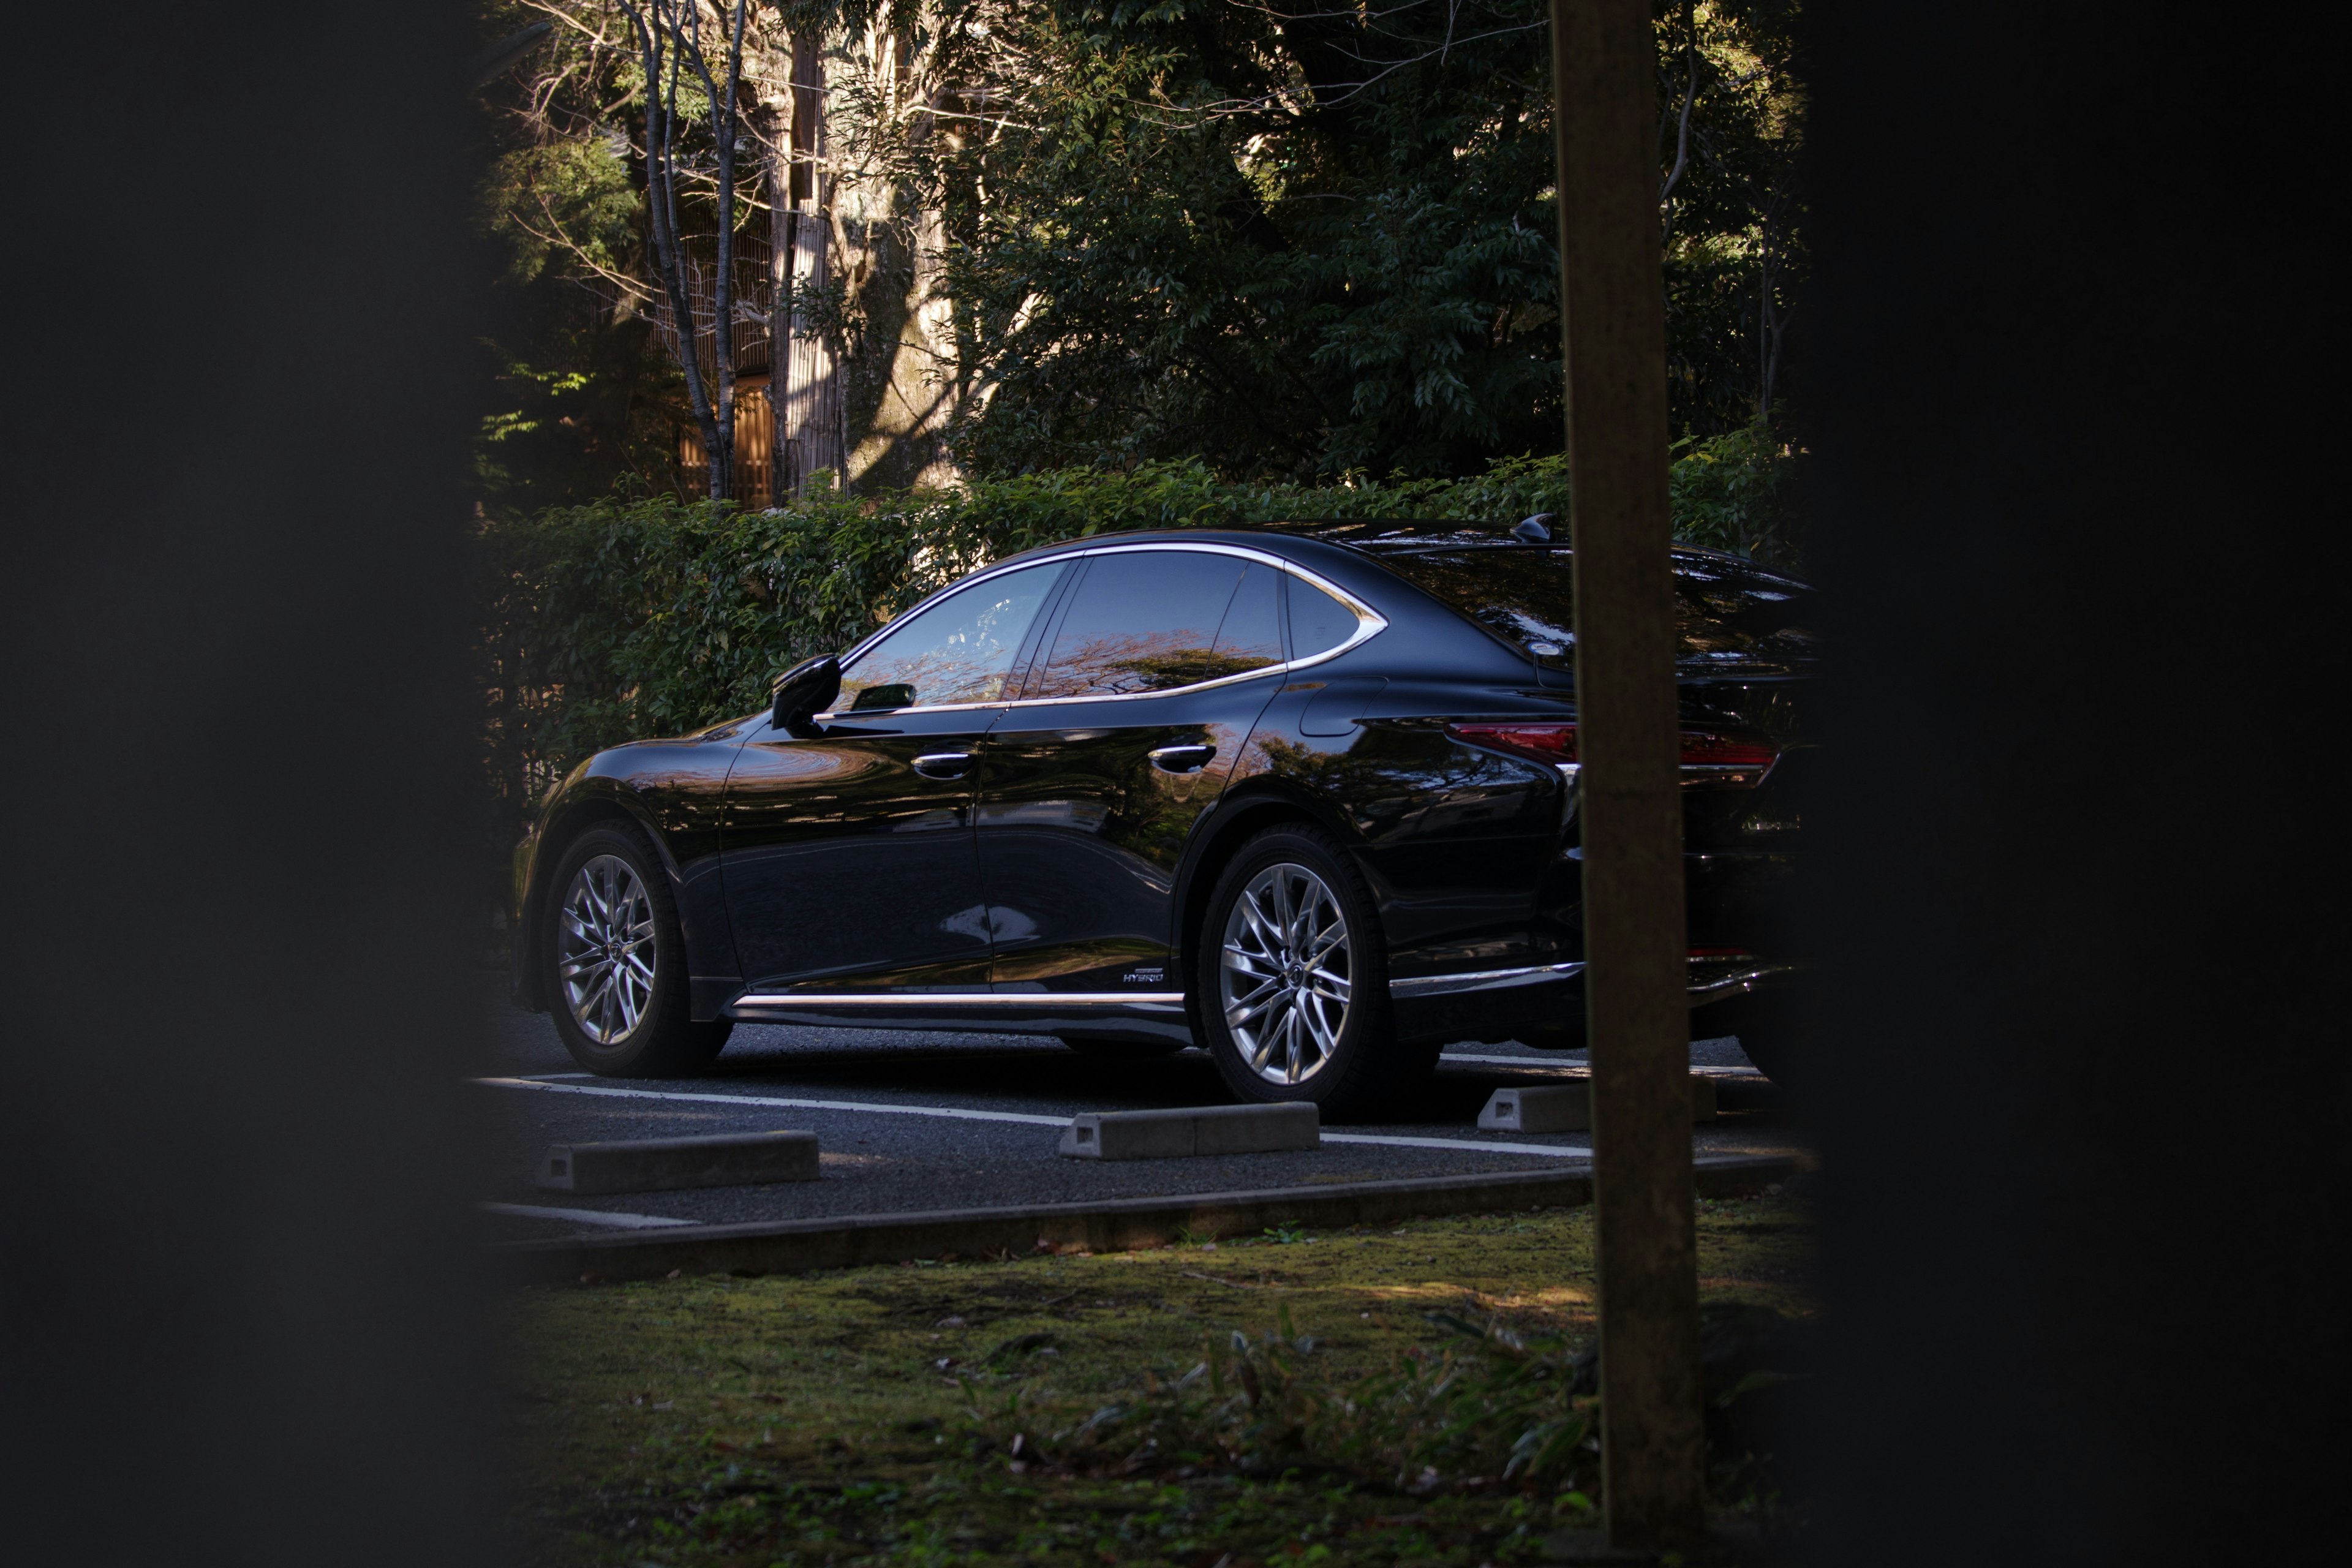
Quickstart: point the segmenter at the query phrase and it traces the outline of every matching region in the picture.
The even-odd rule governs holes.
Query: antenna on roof
[[[1555,513],[1538,513],[1528,517],[1516,525],[1511,531],[1513,536],[1525,542],[1534,543],[1549,543],[1552,535],[1549,525],[1554,521]]]

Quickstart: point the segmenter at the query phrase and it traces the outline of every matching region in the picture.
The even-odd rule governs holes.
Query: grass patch
[[[580,1565],[1135,1563],[1192,1568],[1298,1562],[1474,1563],[1532,1559],[1542,1534],[1583,1514],[1598,1487],[1586,1435],[1592,1402],[1574,1383],[1593,1327],[1591,1209],[1415,1222],[1391,1231],[1282,1231],[1147,1252],[869,1268],[795,1278],[709,1278],[529,1291],[517,1310],[523,1373],[518,1408],[533,1562]],[[1718,1324],[1743,1307],[1807,1317],[1811,1226],[1790,1199],[1700,1203],[1701,1295]],[[1769,1510],[1769,1473],[1718,1445],[1717,1488],[1726,1507]]]

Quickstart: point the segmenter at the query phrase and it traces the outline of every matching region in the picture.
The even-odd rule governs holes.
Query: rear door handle
[[[1184,773],[1197,772],[1213,759],[1217,750],[1212,744],[1188,744],[1159,748],[1148,753],[1154,765],[1162,771],[1173,773]]]
[[[974,756],[970,752],[947,752],[921,755],[915,758],[912,764],[914,772],[928,778],[945,780],[961,779],[970,771]]]

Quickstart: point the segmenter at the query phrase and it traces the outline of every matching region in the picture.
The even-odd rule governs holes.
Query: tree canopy
[[[864,182],[866,210],[932,215],[952,325],[948,441],[956,463],[973,476],[1192,458],[1235,480],[1472,475],[1502,456],[1558,451],[1561,439],[1548,9],[1541,0],[899,0],[894,5],[804,1],[766,13],[772,26],[834,37],[830,158]],[[1788,174],[1803,124],[1790,0],[1667,0],[1657,11],[1660,174],[1674,421],[1678,436],[1720,437],[1769,416],[1790,283],[1802,270],[1801,228]],[[510,72],[488,90],[507,142],[483,204],[526,286],[587,285],[593,307],[543,311],[569,327],[513,353],[541,374],[611,375],[571,359],[619,329],[650,294],[641,72],[585,41],[612,0],[494,0],[486,34],[549,11],[574,18],[547,47],[568,63]],[[851,340],[880,319],[856,298],[841,300],[829,327]],[[875,50],[854,47],[856,30],[894,37],[885,93]],[[677,396],[641,370],[642,395]]]

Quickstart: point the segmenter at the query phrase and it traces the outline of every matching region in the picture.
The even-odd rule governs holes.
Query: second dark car
[[[1145,1052],[1203,1046],[1243,1100],[1312,1100],[1339,1116],[1393,1100],[1454,1040],[1580,1045],[1582,951],[1570,553],[1564,547],[1454,524],[1351,523],[1097,537],[1004,560],[933,595],[854,649],[787,673],[770,712],[594,755],[555,791],[520,854],[514,926],[521,1000],[550,1011],[573,1056],[598,1074],[687,1075],[709,1064],[737,1021],[1048,1033],[1084,1051]],[[1780,1002],[1796,969],[1775,919],[1798,843],[1805,763],[1800,700],[1813,658],[1806,585],[1730,556],[1676,552],[1693,1032],[1737,1035],[1769,1073],[1790,1049]]]

